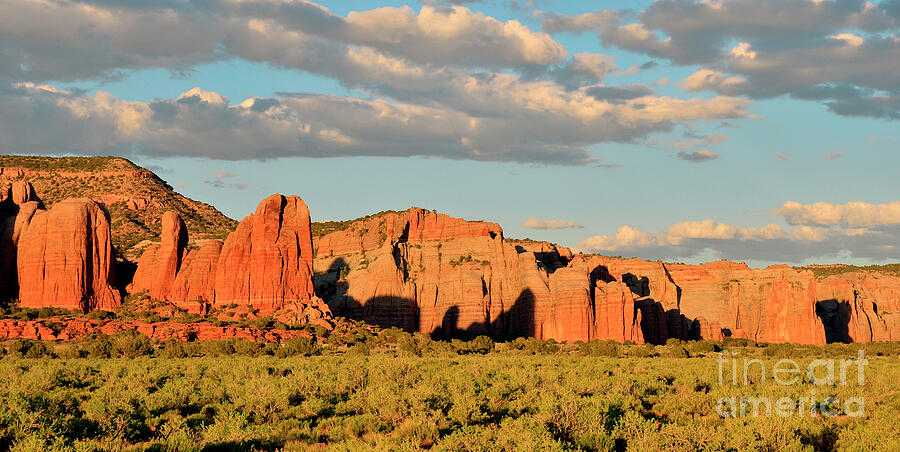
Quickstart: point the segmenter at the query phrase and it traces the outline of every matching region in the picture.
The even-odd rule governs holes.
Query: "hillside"
[[[158,240],[160,229],[160,218],[165,211],[173,210],[179,213],[189,228],[192,240],[215,237],[222,237],[235,228],[236,222],[208,204],[190,199],[176,192],[164,181],[151,171],[136,165],[126,159],[118,157],[62,157],[0,156],[0,187],[4,187],[14,180],[26,179],[33,184],[39,196],[48,208],[57,202],[69,197],[88,197],[103,203],[109,211],[112,222],[112,241],[119,253],[125,257],[134,260],[139,256],[143,247],[137,245],[146,240]]]

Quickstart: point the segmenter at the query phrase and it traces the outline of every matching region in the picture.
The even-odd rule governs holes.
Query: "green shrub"
[[[559,352],[560,348],[559,344],[554,339],[542,340],[534,338],[527,338],[519,337],[510,343],[510,347],[517,350],[521,350],[530,354],[550,355]]]
[[[283,342],[275,351],[275,356],[280,358],[291,356],[312,356],[320,353],[320,349],[317,343],[313,339],[306,337],[296,337]]]
[[[115,351],[110,339],[107,335],[100,334],[96,334],[84,342],[81,347],[84,356],[94,358],[109,358],[114,355]]]
[[[54,358],[55,354],[44,342],[27,339],[20,339],[16,338],[8,341],[4,343],[5,349],[5,353],[10,356],[22,358]]]
[[[101,320],[116,319],[116,313],[114,312],[102,310],[95,310],[97,311],[92,311],[84,316],[90,319]]]
[[[486,354],[494,350],[495,344],[493,340],[488,336],[480,335],[470,341],[464,342],[457,339],[452,340],[451,343],[452,348],[459,354]]]
[[[146,356],[152,354],[153,350],[152,344],[149,338],[139,332],[131,330],[124,330],[115,333],[108,338],[111,345],[111,351],[113,355],[119,357],[132,358],[140,356]]]
[[[656,347],[651,344],[645,344],[637,346],[629,347],[627,354],[629,357],[640,358],[647,358],[651,357],[656,356]]]
[[[658,352],[659,356],[670,358],[689,358],[690,354],[686,348],[682,346],[677,343],[676,344],[657,347],[656,349]]]
[[[596,356],[617,357],[620,353],[620,344],[611,340],[598,340],[596,339],[586,343],[579,344],[579,350],[583,355],[590,356]]]
[[[707,340],[701,340],[697,341],[692,341],[687,343],[687,348],[689,352],[694,353],[712,353],[721,351],[722,349],[720,345],[717,341]]]
[[[739,348],[751,346],[752,341],[748,340],[750,339],[743,338],[726,337],[723,341],[723,348]]]

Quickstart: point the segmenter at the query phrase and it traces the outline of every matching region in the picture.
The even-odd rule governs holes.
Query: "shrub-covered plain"
[[[600,342],[570,345],[527,339],[498,344],[483,336],[470,341],[435,342],[423,335],[387,330],[374,337],[358,327],[318,344],[308,339],[277,346],[235,340],[192,343],[153,343],[129,333],[77,343],[47,343],[19,340],[2,342],[0,365],[0,448],[18,450],[379,450],[796,450],[900,450],[900,388],[900,364],[896,344],[840,345],[821,347],[772,347],[764,344],[704,342],[638,346]],[[788,356],[805,365],[816,357],[850,358],[862,347],[870,361],[864,385],[817,386],[805,380],[785,387],[751,372],[749,385],[720,384],[717,349],[760,360],[768,366]],[[865,416],[851,417],[838,404],[830,408],[836,416],[811,415],[721,417],[715,406],[721,397],[809,397],[812,393],[817,400],[865,397]]]

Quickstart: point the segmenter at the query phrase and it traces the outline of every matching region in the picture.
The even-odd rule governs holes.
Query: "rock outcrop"
[[[850,272],[829,276],[818,283],[817,294],[818,304],[817,309],[824,326],[829,342],[863,342],[900,340],[900,278],[871,272]]]
[[[18,297],[18,278],[17,265],[18,243],[21,235],[29,225],[33,216],[39,209],[43,209],[43,204],[36,194],[31,184],[25,181],[17,181],[11,185],[0,203],[0,301]]]
[[[247,304],[262,312],[272,312],[284,306],[287,302],[310,299],[315,296],[312,277],[312,247],[308,206],[298,197],[275,194],[262,201],[254,214],[250,215],[240,222],[236,231],[230,234],[224,243],[217,266],[215,288],[215,305],[235,304]]]
[[[312,239],[309,209],[298,196],[273,195],[265,199],[225,240],[195,239],[188,251],[189,231],[178,212],[162,214],[160,242],[145,248],[128,292],[146,291],[150,297],[171,302],[175,307],[199,314],[269,316],[289,324],[333,325],[332,312],[378,325],[450,337],[486,334],[501,338],[525,336],[569,342],[603,339],[660,344],[671,338],[688,340],[736,337],[762,342],[824,343],[900,340],[900,277],[869,271],[850,271],[825,277],[783,266],[752,270],[746,264],[725,261],[691,265],[573,254],[569,249],[546,242],[506,239],[497,223],[464,220],[418,208],[375,215],[350,223],[327,226],[340,229]],[[59,307],[86,311],[118,307],[109,215],[101,203],[85,198],[63,200],[46,211],[34,188],[22,179],[27,171],[2,169],[1,175],[16,180],[0,197],[0,299],[20,298],[22,307]],[[133,197],[122,205],[145,214],[164,205],[153,198]],[[25,337],[50,337],[39,325],[24,325]],[[183,334],[214,335],[191,330]]]
[[[643,342],[640,326],[641,318],[631,293],[624,284],[612,284],[608,281],[598,281],[590,266],[583,260],[574,261],[570,250],[544,242],[505,241],[500,226],[493,223],[471,222],[416,208],[367,218],[352,224],[346,229],[317,238],[317,288],[335,312],[372,323],[445,336],[488,334],[499,337],[529,336],[568,342],[598,338]]]
[[[693,339],[725,336],[742,337],[762,342],[790,342],[814,344],[825,344],[824,329],[816,314],[816,281],[812,272],[798,272],[786,266],[775,266],[760,270],[750,269],[746,264],[723,261],[699,265],[667,264],[630,259],[597,258],[596,262],[605,268],[612,279],[626,283],[640,300],[645,333],[652,337],[651,342],[660,343],[666,338]],[[659,334],[662,327],[659,317],[665,312],[665,334]]]
[[[96,309],[111,309],[120,303],[119,293],[114,289],[114,265],[110,235],[110,222],[109,215],[103,206],[87,198],[65,199],[48,210],[39,210],[35,212],[28,226],[19,238],[17,259],[20,306],[36,308],[52,306],[87,312]]]
[[[841,315],[851,324],[845,340],[883,340],[896,337],[897,320],[878,309],[879,301],[899,299],[885,278],[821,283],[811,272],[780,266],[751,270],[746,264],[722,261],[698,266],[596,256],[573,256],[568,250],[540,242],[505,241],[498,225],[478,222],[466,225],[464,221],[416,208],[362,219],[341,230],[316,238],[314,245],[320,253],[315,261],[317,289],[336,313],[382,325],[435,334],[491,334],[498,337],[523,335],[569,342],[598,339],[664,344],[668,338],[720,340],[725,337],[744,337],[755,341],[823,344],[827,340],[822,318],[823,283],[832,292],[827,296],[848,302]],[[884,303],[892,313],[896,302]]]
[[[181,306],[191,312],[202,312],[205,305],[215,301],[215,287],[216,275],[219,257],[224,243],[219,240],[211,240],[206,242],[198,249],[189,251],[185,257],[180,269],[175,278],[174,283],[166,299],[170,301],[178,301]]]
[[[162,215],[161,224],[160,243],[152,245],[146,249],[142,255],[132,281],[127,290],[131,293],[145,291],[152,297],[161,300],[167,300],[175,282],[176,275],[181,268],[184,252],[188,242],[188,232],[184,222],[176,211],[167,211]]]
[[[155,299],[168,301],[189,312],[205,314],[211,309],[240,306],[248,313],[256,316],[273,315],[290,324],[311,324],[331,327],[332,319],[329,307],[315,296],[312,269],[313,254],[308,207],[299,197],[275,194],[262,201],[254,214],[247,216],[224,242],[216,240],[205,241],[199,248],[184,254],[188,233],[177,215],[172,213],[163,218],[162,243],[148,247],[141,258],[130,292],[145,290]]]

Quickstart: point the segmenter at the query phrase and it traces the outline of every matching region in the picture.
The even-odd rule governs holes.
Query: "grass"
[[[375,337],[357,329],[341,336],[346,340],[310,349],[308,343],[282,353],[232,347],[193,357],[164,353],[171,344],[132,344],[133,338],[111,339],[110,350],[143,351],[105,355],[137,358],[25,358],[9,352],[0,362],[0,448],[20,450],[447,450],[897,450],[900,445],[900,392],[895,383],[900,374],[897,344],[868,344],[869,363],[864,386],[815,386],[807,382],[783,387],[754,377],[748,386],[719,385],[716,346],[759,358],[769,367],[780,357],[767,355],[759,344],[677,343],[654,347],[603,343],[573,346],[531,339],[495,345],[484,337],[465,343],[433,342],[424,335],[388,330]],[[719,398],[744,396],[805,397],[815,390],[817,399],[866,397],[866,417],[720,417],[715,408]],[[799,351],[804,365],[818,355],[851,356],[853,346],[780,349],[788,354]],[[692,357],[666,357],[676,346]],[[877,349],[887,356],[875,357]]]

